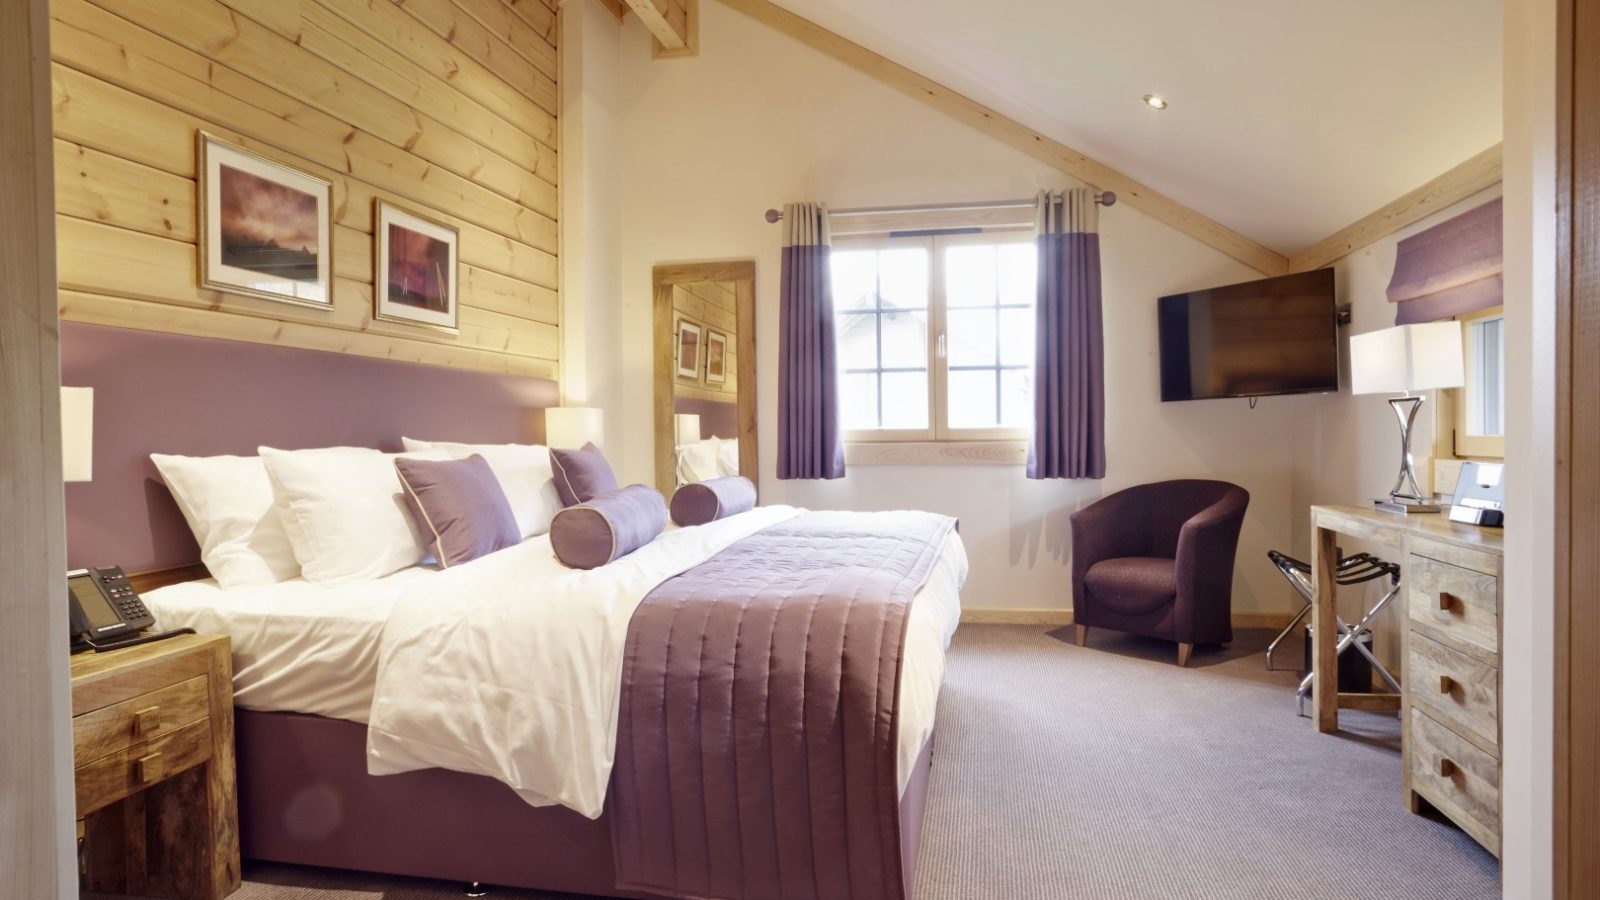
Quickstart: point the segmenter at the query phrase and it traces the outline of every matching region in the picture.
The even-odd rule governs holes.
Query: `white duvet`
[[[534,541],[438,574],[401,594],[384,626],[368,732],[368,769],[375,775],[437,767],[490,776],[507,784],[532,805],[565,805],[593,819],[601,814],[614,755],[625,638],[633,610],[657,584],[706,560],[739,539],[801,513],[790,506],[763,507],[704,526],[668,531],[649,545],[598,570],[567,570],[548,552],[528,552]],[[931,733],[946,647],[959,619],[959,592],[968,565],[959,537],[952,531],[929,580],[912,605],[902,669],[899,759],[902,791],[915,757]]]

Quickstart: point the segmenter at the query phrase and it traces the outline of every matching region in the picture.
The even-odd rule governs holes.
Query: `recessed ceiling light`
[[[1150,107],[1157,110],[1165,109],[1168,105],[1167,100],[1160,96],[1155,94],[1146,94],[1143,98],[1143,102]]]

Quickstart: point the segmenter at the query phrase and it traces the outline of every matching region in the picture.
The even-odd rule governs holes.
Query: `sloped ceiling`
[[[1282,254],[1291,255],[1500,141],[1501,135],[1501,5],[1495,0],[984,0],[778,0],[780,5],[1089,155]],[[1171,105],[1159,113],[1141,102],[1146,92],[1164,95]]]

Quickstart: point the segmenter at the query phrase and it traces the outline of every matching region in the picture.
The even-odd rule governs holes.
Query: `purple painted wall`
[[[726,439],[734,439],[738,437],[738,408],[736,402],[722,402],[686,397],[674,397],[674,414],[695,414],[700,416],[701,436],[703,440],[714,436]]]
[[[62,385],[94,387],[93,481],[65,485],[69,567],[116,564],[131,572],[196,563],[199,551],[185,522],[149,458],[149,453],[255,455],[260,444],[290,449],[326,446],[361,446],[398,451],[402,435],[421,439],[487,443],[543,441],[543,408],[559,404],[557,384],[549,380],[266,345],[65,322],[61,324]]]

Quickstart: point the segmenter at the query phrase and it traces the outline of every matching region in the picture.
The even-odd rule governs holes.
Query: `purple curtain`
[[[1034,426],[1029,448],[1027,474],[1029,478],[1104,478],[1106,467],[1104,428],[1104,379],[1100,264],[1096,193],[1082,188],[1059,193],[1040,192],[1036,210],[1038,262]]]
[[[839,424],[838,379],[829,260],[830,246],[826,205],[801,203],[785,205],[780,305],[778,460],[776,473],[780,479],[835,479],[845,475],[842,437]]]
[[[1503,303],[1502,200],[1497,198],[1398,242],[1395,268],[1386,294],[1396,306],[1396,326],[1455,317]]]

